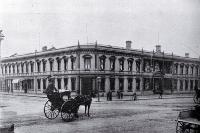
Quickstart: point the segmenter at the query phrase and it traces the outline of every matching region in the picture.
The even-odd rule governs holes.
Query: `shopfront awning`
[[[24,79],[15,79],[11,82],[13,83],[17,83],[23,80]]]

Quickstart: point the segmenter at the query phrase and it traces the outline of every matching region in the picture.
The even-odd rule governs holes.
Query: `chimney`
[[[188,58],[189,58],[189,53],[185,53],[185,57]]]
[[[156,45],[156,52],[159,53],[161,52],[161,45]]]
[[[43,46],[42,49],[42,51],[47,51],[47,46]]]
[[[131,48],[132,41],[126,41],[126,49],[130,50]]]

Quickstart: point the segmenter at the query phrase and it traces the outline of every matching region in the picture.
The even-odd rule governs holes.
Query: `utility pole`
[[[0,30],[0,68],[1,66],[1,42],[4,38],[5,37],[2,33],[2,30]],[[0,88],[3,89],[3,73],[1,78],[0,76],[0,80],[1,84]]]

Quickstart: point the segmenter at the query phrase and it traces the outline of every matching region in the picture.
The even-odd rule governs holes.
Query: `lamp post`
[[[97,77],[98,87],[98,102],[100,102],[100,98],[99,93],[101,80],[101,77]]]

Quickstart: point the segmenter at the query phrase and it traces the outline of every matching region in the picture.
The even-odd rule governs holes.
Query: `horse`
[[[89,118],[90,115],[89,112],[92,101],[92,96],[88,95],[79,95],[74,98],[74,103],[77,104],[77,109],[75,113],[76,117],[78,117],[78,110],[80,105],[84,105],[85,107],[85,116],[86,114]]]

